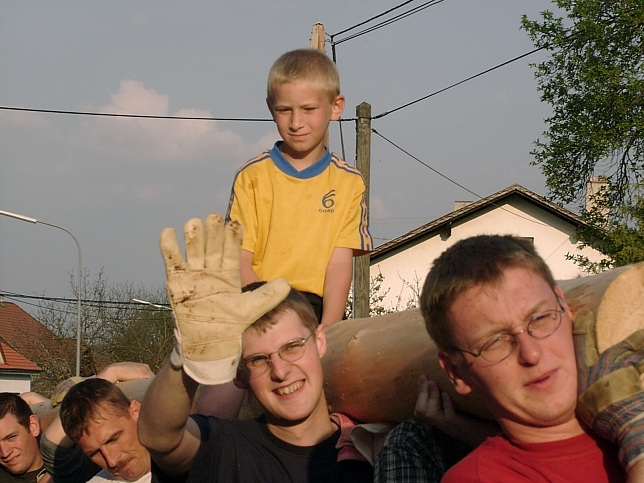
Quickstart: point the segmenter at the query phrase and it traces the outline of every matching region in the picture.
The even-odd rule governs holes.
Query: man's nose
[[[13,447],[5,442],[1,443],[0,444],[0,458],[4,458],[2,459],[8,458],[11,454],[13,450]]]
[[[114,468],[118,465],[119,455],[120,453],[111,448],[106,447],[106,448],[101,449],[101,452],[105,461],[109,468]]]
[[[270,355],[270,364],[271,375],[273,379],[282,380],[286,378],[289,373],[291,369],[291,364],[283,359],[276,353]]]
[[[517,346],[519,362],[524,365],[536,365],[540,359],[542,354],[542,349],[540,343],[540,341],[531,336],[526,330],[523,330],[515,335],[518,347]]]

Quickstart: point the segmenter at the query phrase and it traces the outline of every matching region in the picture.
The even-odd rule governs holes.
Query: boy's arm
[[[342,247],[334,247],[332,254],[326,269],[323,293],[323,312],[321,324],[327,326],[342,320],[345,312],[347,299],[351,282],[353,271],[353,249]]]
[[[253,269],[252,264],[253,253],[249,251],[242,249],[241,252],[240,264],[241,274],[241,282],[242,288],[253,282],[261,281],[258,276]]]

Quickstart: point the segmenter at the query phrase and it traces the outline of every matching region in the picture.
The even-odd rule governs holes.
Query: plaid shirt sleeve
[[[387,437],[375,463],[374,478],[374,483],[439,483],[441,479],[449,467],[464,456],[468,450],[466,446],[426,423],[415,419],[410,419],[395,427]]]

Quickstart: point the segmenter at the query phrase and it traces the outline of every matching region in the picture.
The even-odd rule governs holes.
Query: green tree
[[[88,376],[97,373],[110,363],[122,361],[147,363],[155,373],[162,366],[172,349],[174,341],[172,312],[168,309],[135,303],[133,299],[144,300],[154,304],[166,304],[167,299],[165,289],[161,287],[151,289],[127,282],[118,284],[107,283],[102,271],[91,281],[86,273],[82,279],[82,290],[83,298],[81,318],[81,376]],[[33,389],[47,396],[57,383],[75,374],[76,334],[76,301],[45,300],[40,304],[36,318],[55,335],[53,346],[59,346],[55,357],[48,353],[39,352],[43,357],[31,359],[43,368],[43,372],[33,380]],[[71,284],[75,294],[78,287],[72,278]]]
[[[536,46],[543,48],[550,54],[548,60],[533,66],[542,100],[553,107],[553,115],[545,120],[549,128],[535,144],[533,164],[539,165],[546,178],[550,199],[565,204],[576,202],[580,204],[582,216],[591,226],[580,232],[580,239],[610,257],[602,263],[606,268],[644,259],[642,244],[642,169],[644,165],[644,4],[641,0],[554,0],[554,4],[566,13],[565,19],[545,10],[540,21],[532,21],[523,16],[522,25]],[[587,182],[593,175],[605,175],[608,183],[606,190],[591,210],[586,211],[584,204]]]

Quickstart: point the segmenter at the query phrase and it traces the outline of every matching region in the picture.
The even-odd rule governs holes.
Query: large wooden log
[[[441,388],[452,396],[458,408],[474,416],[489,419],[490,415],[475,396],[464,397],[456,394],[437,361],[437,348],[426,332],[423,320],[417,308],[407,311],[370,318],[345,320],[337,323],[327,329],[328,350],[323,359],[326,395],[331,410],[341,412],[363,422],[400,422],[412,416],[415,403],[419,375],[424,372],[436,380]],[[644,263],[607,271],[597,275],[559,282],[574,316],[582,309],[592,309],[596,316],[599,347],[601,351],[625,338],[637,329],[644,328]],[[137,399],[142,397],[149,384],[149,380],[122,382],[120,386],[130,398]],[[48,401],[32,406],[45,428],[54,416],[56,411]]]
[[[372,318],[341,321],[327,329],[328,352],[323,360],[327,398],[332,410],[342,412],[364,422],[399,422],[412,416],[416,397],[419,375],[424,372],[436,380],[442,390],[450,393],[458,408],[474,416],[489,418],[489,414],[474,396],[464,397],[457,395],[437,362],[437,348],[427,334],[418,309]],[[559,282],[574,317],[581,309],[590,309],[595,313],[599,348],[602,351],[625,338],[637,329],[644,328],[644,263],[611,270],[597,275]]]

